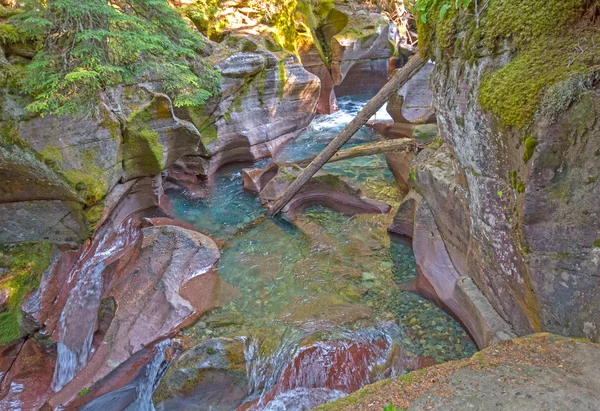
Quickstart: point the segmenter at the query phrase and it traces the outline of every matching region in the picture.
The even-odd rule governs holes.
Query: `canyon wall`
[[[430,81],[442,144],[439,148],[424,150],[414,162],[411,174],[413,186],[430,210],[452,264],[460,276],[471,278],[501,316],[519,336],[542,330],[600,341],[600,206],[598,202],[600,169],[600,85],[598,81],[598,2],[578,1],[551,5],[531,1],[507,5],[491,2],[488,10],[478,17],[453,9],[443,18],[420,25],[420,50],[437,63]],[[442,267],[434,276],[447,275]],[[415,246],[416,259],[422,250]]]

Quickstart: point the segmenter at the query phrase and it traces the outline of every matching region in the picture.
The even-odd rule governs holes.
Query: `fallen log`
[[[424,66],[425,62],[418,52],[409,59],[405,66],[398,70],[396,70],[390,79],[382,88],[366,105],[357,115],[305,169],[290,185],[278,199],[274,201],[267,213],[268,216],[273,216],[279,213],[288,203],[306,182],[326,163],[331,159],[334,155],[383,105],[389,98],[394,93]]]
[[[332,156],[328,161],[329,163],[358,157],[361,157],[397,151],[410,151],[416,149],[416,145],[415,140],[403,138],[399,139],[387,140],[363,145],[339,151]],[[311,163],[316,157],[312,157],[295,162],[302,167],[305,167]]]

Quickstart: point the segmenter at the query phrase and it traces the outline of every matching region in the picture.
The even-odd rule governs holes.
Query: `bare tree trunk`
[[[416,143],[414,139],[400,138],[402,139],[395,139],[382,141],[363,145],[340,151],[334,154],[328,161],[328,163],[359,157],[367,156],[396,151],[410,151],[416,149]],[[304,167],[310,164],[316,157],[300,160],[295,163],[303,167]]]
[[[390,79],[375,96],[367,104],[357,115],[306,168],[290,185],[278,199],[274,201],[267,213],[268,216],[273,216],[279,213],[302,187],[323,165],[329,161],[333,156],[383,105],[389,98],[394,93],[424,66],[425,62],[419,54],[419,52],[411,57],[405,66],[395,72]]]

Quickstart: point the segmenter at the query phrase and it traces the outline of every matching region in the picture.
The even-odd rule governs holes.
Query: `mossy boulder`
[[[248,394],[248,384],[244,354],[244,342],[236,339],[217,338],[201,343],[183,353],[173,361],[153,395],[153,402],[158,410],[176,409],[211,410],[231,410],[240,406]]]
[[[35,290],[39,285],[42,275],[50,265],[55,248],[48,241],[39,243],[26,243],[10,246],[4,245],[0,247],[0,268],[2,272],[0,276],[0,292],[5,299],[0,316],[0,346],[22,337],[30,331],[25,323],[24,315],[20,305],[28,293]]]

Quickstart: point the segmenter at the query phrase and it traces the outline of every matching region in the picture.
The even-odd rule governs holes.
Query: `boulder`
[[[205,411],[214,410],[232,410],[241,405],[248,394],[248,378],[246,374],[246,360],[244,354],[244,341],[236,339],[217,338],[201,343],[186,351],[174,360],[161,380],[153,395],[153,401],[157,410],[179,409]]]
[[[78,192],[88,205],[94,204],[100,200],[114,187],[121,177],[122,169],[122,148],[123,141],[119,122],[117,118],[107,106],[101,102],[98,109],[98,118],[89,118],[79,119],[67,116],[58,117],[54,116],[36,117],[18,124],[18,137],[25,142],[40,156],[44,163],[59,171],[67,182]]]
[[[87,220],[83,213],[84,201],[78,194],[63,178],[47,165],[31,150],[0,139],[0,208],[3,217],[0,223],[0,243],[7,243],[46,240],[61,244],[76,245],[89,235]]]
[[[257,53],[246,53],[238,52],[227,58],[216,66],[217,70],[225,77],[242,78],[254,75],[265,68],[266,64],[266,60],[265,56]]]

